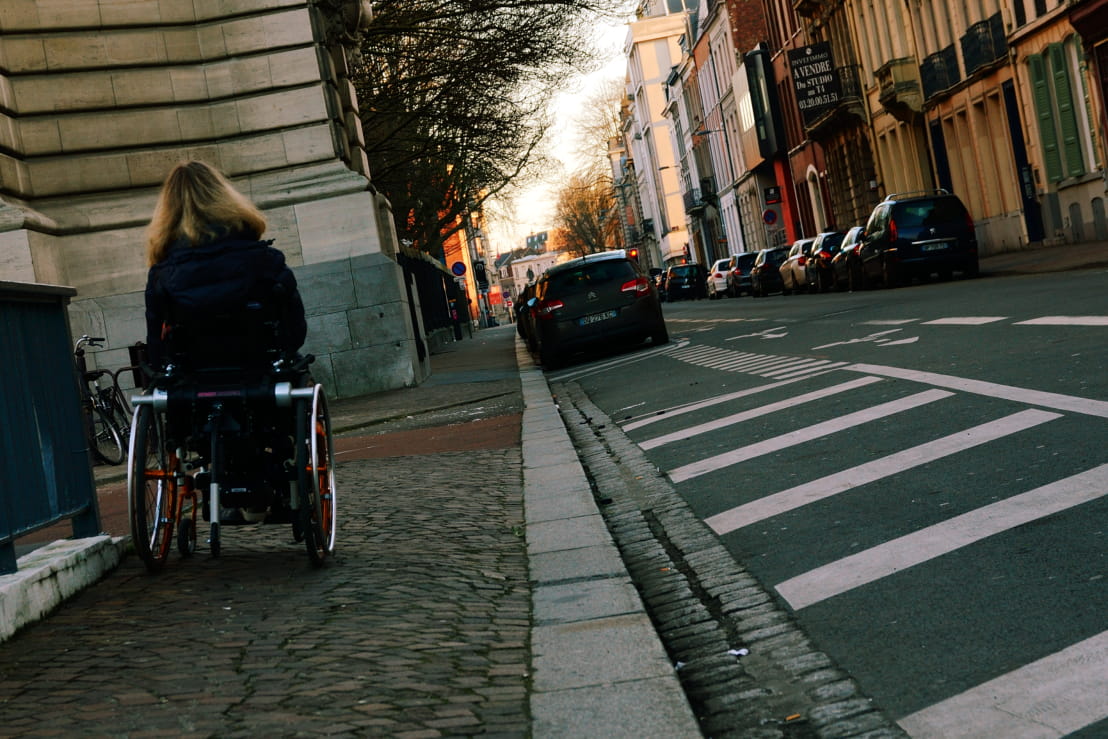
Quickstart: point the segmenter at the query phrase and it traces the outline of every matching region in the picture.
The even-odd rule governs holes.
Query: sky
[[[626,70],[626,62],[622,51],[627,35],[627,24],[620,23],[597,27],[598,43],[607,60],[603,67],[589,74],[568,78],[562,90],[553,101],[554,120],[549,133],[549,144],[552,155],[561,161],[565,175],[578,168],[575,155],[577,119],[583,101],[606,80],[624,77]],[[552,226],[553,211],[559,185],[556,177],[549,177],[550,182],[539,182],[525,188],[515,201],[515,223],[491,222],[488,228],[492,250],[497,253],[505,253],[523,244],[527,234],[549,230]]]

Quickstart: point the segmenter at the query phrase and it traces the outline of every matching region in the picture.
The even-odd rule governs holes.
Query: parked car
[[[728,276],[734,263],[734,256],[717,260],[708,271],[706,283],[706,294],[709,299],[718,299],[728,294]]]
[[[889,195],[873,209],[865,228],[866,235],[859,250],[863,280],[881,280],[888,288],[913,277],[926,278],[935,273],[942,279],[950,279],[955,270],[968,277],[975,277],[979,272],[978,245],[973,221],[962,201],[956,196],[944,190]]]
[[[794,242],[790,248],[786,258],[779,268],[782,281],[782,292],[787,295],[791,293],[810,289],[805,268],[809,254],[810,247],[814,242],[814,238],[804,238]]]
[[[655,345],[668,342],[669,338],[657,292],[650,278],[642,272],[636,260],[629,258],[623,249],[581,257],[549,268],[535,285],[535,297],[531,308],[536,346],[540,361],[548,369],[566,362],[574,353],[594,347],[622,343],[634,344],[649,337]]]
[[[699,299],[706,297],[707,293],[706,288],[707,270],[705,266],[701,264],[690,263],[672,266],[667,269],[665,280],[666,301],[674,301],[682,298]]]
[[[664,302],[666,298],[664,281],[665,282],[666,271],[660,268],[654,267],[649,269],[649,277],[658,292],[659,300]]]
[[[760,250],[757,255],[751,271],[751,296],[756,297],[763,297],[772,292],[783,292],[784,287],[779,267],[784,263],[789,250],[783,246]]]
[[[730,296],[737,297],[743,294],[750,294],[752,290],[751,277],[751,272],[757,256],[757,252],[746,252],[734,256],[732,266],[727,277],[727,291]]]
[[[829,231],[818,234],[810,248],[810,253],[805,265],[806,282],[818,292],[828,292],[835,283],[832,260],[845,236],[843,231]]]
[[[832,268],[834,275],[834,285],[836,290],[847,289],[854,291],[864,289],[860,274],[860,265],[858,253],[865,231],[863,226],[855,226],[847,231],[837,251],[832,258]]]
[[[529,284],[522,289],[515,302],[515,318],[517,333],[525,342],[531,351],[536,351],[533,330],[533,324],[531,311],[534,295],[534,285]]]

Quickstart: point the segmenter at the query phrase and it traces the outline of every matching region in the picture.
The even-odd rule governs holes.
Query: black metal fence
[[[73,358],[66,308],[75,290],[65,287],[0,282],[0,354],[3,358],[0,386],[0,575],[17,571],[14,539],[66,519],[72,519],[74,537],[96,536],[100,529],[90,455]]]

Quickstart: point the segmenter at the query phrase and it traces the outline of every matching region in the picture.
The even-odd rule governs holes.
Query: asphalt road
[[[1103,269],[1029,276],[994,277],[862,292],[685,302],[664,306],[672,340],[667,346],[591,358],[549,375],[551,380],[573,380],[643,450],[742,563],[791,607],[810,636],[913,736],[1108,736],[1108,530],[1108,310]]]

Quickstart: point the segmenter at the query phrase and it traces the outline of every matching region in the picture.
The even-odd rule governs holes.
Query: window
[[[1058,182],[1065,178],[1083,175],[1086,171],[1085,151],[1089,148],[1087,121],[1079,121],[1079,115],[1084,115],[1083,94],[1075,94],[1073,83],[1078,78],[1066,48],[1073,40],[1048,45],[1043,54],[1028,56],[1028,67],[1043,154],[1043,164],[1048,182]]]

